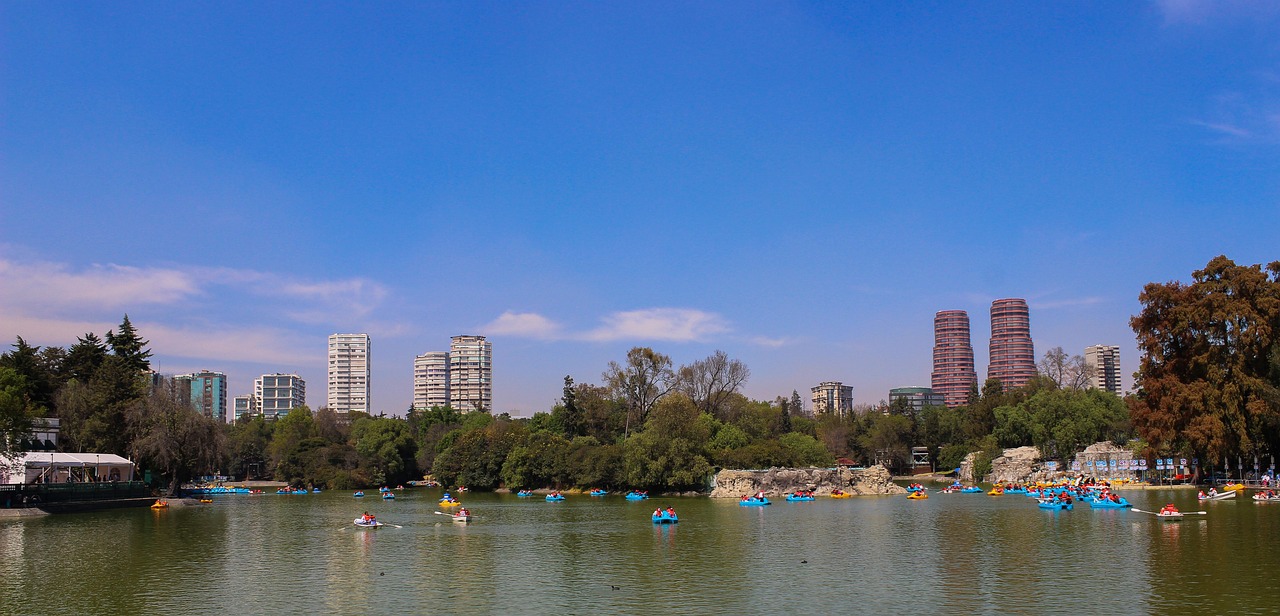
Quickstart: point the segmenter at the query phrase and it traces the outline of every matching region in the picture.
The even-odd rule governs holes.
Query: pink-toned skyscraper
[[[967,404],[971,386],[977,383],[973,350],[970,337],[970,323],[966,312],[962,310],[944,310],[936,313],[934,322],[935,342],[933,349],[933,368],[931,376],[931,384],[934,393],[943,395],[946,406],[953,407]]]
[[[1030,334],[1028,305],[1024,299],[1014,298],[996,299],[991,306],[991,335],[989,351],[990,360],[987,377],[998,379],[1006,391],[1024,386],[1028,382],[1037,374],[1033,344]]]

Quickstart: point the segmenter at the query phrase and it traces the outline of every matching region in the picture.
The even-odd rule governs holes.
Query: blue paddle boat
[[[544,499],[549,502],[557,502],[565,500],[565,496],[557,492],[548,495]]]
[[[1086,500],[1092,508],[1105,508],[1117,509],[1131,507],[1132,505],[1125,498],[1120,498],[1118,503],[1107,499],[1094,498]]]
[[[788,494],[786,497],[786,501],[791,502],[801,502],[814,501],[816,497],[810,496],[798,496],[794,494]]]
[[[635,491],[631,491],[626,494],[625,498],[629,500],[643,500],[648,498],[647,493],[643,493]]]
[[[364,492],[362,491],[358,491],[353,494],[353,497],[357,498],[361,498],[365,496]]]
[[[396,498],[395,497],[394,493],[390,492],[384,492],[381,497],[385,500],[393,500]]]
[[[519,490],[516,495],[518,497],[525,498],[533,496],[533,492],[530,490]]]
[[[659,514],[651,516],[653,524],[675,524],[679,522],[678,517],[676,514],[664,510]]]
[[[970,486],[961,489],[960,492],[963,493],[982,493],[985,491],[981,488],[976,486]]]
[[[1072,510],[1074,504],[1060,501],[1051,501],[1041,500],[1038,505],[1039,508],[1053,510]]]
[[[602,489],[592,489],[589,493],[590,496],[603,496],[607,494],[607,491]]]
[[[772,504],[766,497],[757,497],[753,496],[751,497],[745,498],[739,501],[739,506],[764,506]]]

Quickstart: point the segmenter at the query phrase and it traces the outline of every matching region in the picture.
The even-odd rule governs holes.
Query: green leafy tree
[[[624,426],[624,438],[629,432],[629,428],[632,423],[643,423],[655,403],[673,390],[678,382],[670,358],[647,347],[634,347],[628,353],[624,363],[611,362],[602,376],[615,397],[624,401],[627,409],[626,420]]]
[[[228,451],[229,459],[228,474],[246,479],[261,479],[270,469],[268,451],[272,438],[272,430],[274,422],[269,423],[259,414],[248,421],[241,421],[228,427]]]
[[[179,400],[171,384],[163,383],[152,390],[147,396],[130,407],[128,417],[132,431],[139,436],[131,442],[131,455],[139,463],[156,469],[169,479],[167,494],[175,495],[180,485],[196,476],[217,470],[225,462],[226,435],[216,421],[203,416]]]
[[[32,420],[36,413],[31,404],[28,387],[24,377],[11,367],[0,365],[0,466],[7,467],[13,464],[25,451],[24,444],[31,434]]]
[[[407,421],[395,418],[366,418],[354,422],[351,432],[351,437],[355,443],[355,450],[372,471],[369,475],[375,483],[399,483],[417,475],[418,471],[415,462],[417,446]]]

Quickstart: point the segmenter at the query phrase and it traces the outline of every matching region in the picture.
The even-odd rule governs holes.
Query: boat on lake
[[[356,518],[353,522],[355,526],[362,528],[368,528],[373,529],[380,528],[386,524],[379,522],[375,519],[367,521],[362,518]]]
[[[751,496],[749,497],[743,497],[738,504],[741,506],[764,506],[772,504],[766,497],[760,496]]]
[[[558,492],[553,492],[545,497],[545,500],[549,502],[557,502],[565,500],[565,496]]]
[[[660,510],[651,515],[652,522],[655,524],[675,524],[679,522],[678,517],[673,510],[667,509],[669,510]]]
[[[643,500],[648,498],[647,492],[633,490],[629,492],[624,497],[629,500]]]

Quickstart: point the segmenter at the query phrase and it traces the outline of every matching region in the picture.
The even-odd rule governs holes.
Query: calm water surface
[[[0,614],[173,614],[206,613],[391,614],[445,611],[456,614],[521,613],[573,614],[768,613],[1122,613],[1278,613],[1280,602],[1271,589],[1280,559],[1280,503],[1257,504],[1246,498],[1197,506],[1193,491],[1124,492],[1142,510],[1174,502],[1185,510],[1207,509],[1210,515],[1175,523],[1124,510],[1044,511],[1027,497],[936,493],[923,502],[882,496],[741,508],[732,500],[666,497],[631,503],[618,496],[572,496],[560,503],[490,494],[463,494],[477,521],[462,526],[434,513],[441,490],[410,489],[391,502],[339,493],[298,496],[214,496],[215,504],[157,512],[139,509],[0,521]],[[653,526],[648,516],[657,505],[676,507],[682,521],[678,526]],[[398,527],[359,530],[350,523],[363,509]]]

